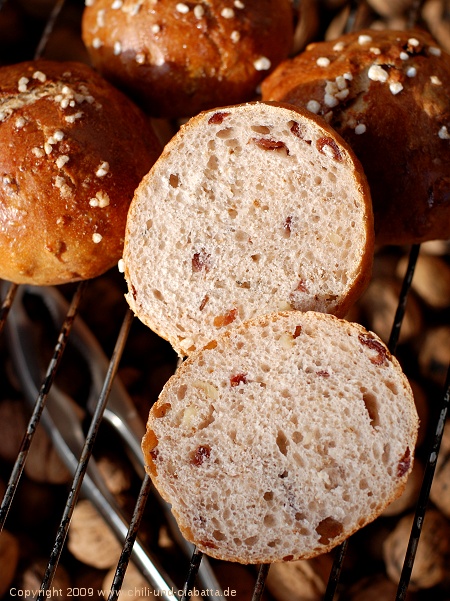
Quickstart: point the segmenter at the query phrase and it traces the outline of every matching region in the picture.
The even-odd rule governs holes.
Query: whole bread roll
[[[264,563],[308,558],[328,551],[357,530],[377,517],[387,505],[401,494],[412,466],[418,422],[411,389],[397,361],[378,338],[357,324],[316,312],[284,312],[259,317],[223,334],[202,350],[189,357],[165,386],[157,402],[150,411],[143,447],[147,471],[161,494],[170,504],[183,534],[203,552],[217,558],[245,563]]]
[[[7,66],[0,68],[0,201],[2,208],[0,214],[0,277],[13,282],[40,285],[54,285],[97,276],[115,265],[121,256],[128,208],[135,189],[161,152],[160,145],[146,116],[128,99],[89,67],[81,63],[38,60]]]
[[[380,244],[403,244],[418,243],[432,239],[448,239],[450,235],[450,109],[450,56],[440,49],[432,37],[424,31],[385,31],[366,30],[329,41],[312,44],[302,53],[280,65],[262,84],[262,99],[287,102],[304,107],[323,116],[349,143],[362,163],[370,185],[374,210],[376,241]]]
[[[128,287],[127,302],[138,317],[162,337],[168,340],[180,355],[186,355],[208,343],[220,330],[231,328],[254,316],[283,309],[323,311],[343,316],[362,292],[370,278],[373,254],[373,227],[370,196],[361,166],[348,146],[323,120],[299,108],[256,102],[207,111],[191,119],[166,146],[161,156],[137,190],[129,212],[124,250],[124,269]]]
[[[209,108],[255,99],[257,86],[268,72],[289,55],[293,43],[294,27],[294,14],[291,0],[213,0],[194,2],[139,0],[88,0],[83,14],[82,35],[93,64],[105,77],[133,97],[152,115],[158,117],[187,117]]]

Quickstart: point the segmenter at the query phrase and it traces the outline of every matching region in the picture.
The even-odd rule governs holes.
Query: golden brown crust
[[[287,57],[292,45],[294,17],[291,0],[246,0],[231,2],[224,0],[214,0],[207,2],[180,2],[173,0],[155,3],[148,0],[139,3],[128,1],[96,0],[84,10],[82,25],[83,38],[94,65],[106,78],[125,90],[147,109],[153,116],[176,117],[191,116],[207,108],[246,101],[255,97],[256,87],[271,68]]]
[[[160,146],[148,120],[135,105],[86,65],[45,61],[29,62],[0,68],[0,174],[2,179],[0,189],[0,221],[2,232],[0,243],[0,277],[14,282],[41,285],[58,284],[97,276],[114,266],[121,257],[127,212],[135,189],[160,153]]]
[[[446,239],[450,237],[450,178],[448,168],[450,160],[450,102],[448,92],[450,85],[450,57],[439,49],[431,36],[423,31],[408,32],[369,30],[345,35],[336,40],[311,44],[305,52],[279,66],[262,84],[263,99],[282,101],[309,107],[325,117],[353,148],[363,166],[370,184],[374,208],[376,240],[381,244],[400,244],[417,243],[432,239]]]

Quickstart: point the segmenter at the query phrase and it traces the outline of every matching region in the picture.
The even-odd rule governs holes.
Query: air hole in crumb
[[[221,541],[225,539],[225,535],[219,530],[214,530],[213,533],[213,538],[216,540]]]
[[[162,294],[159,290],[155,289],[154,288],[153,293],[154,296],[157,300],[164,301],[164,298]]]
[[[286,470],[285,470],[280,474],[277,476],[281,479],[285,479],[288,475],[290,473]]]
[[[238,213],[239,212],[235,209],[230,208],[229,210],[228,208],[228,213],[231,218],[234,219],[237,217]]]
[[[256,536],[249,537],[243,541],[247,546],[254,546],[258,541],[258,535],[254,535]]]
[[[343,524],[331,517],[327,517],[319,523],[316,529],[317,534],[320,536],[319,541],[322,544],[327,545],[330,541],[343,532]]]
[[[174,174],[171,174],[169,177],[169,183],[173,188],[177,188],[179,185],[179,179],[178,175]]]
[[[276,443],[281,453],[286,456],[287,455],[288,443],[287,437],[285,435],[282,431],[279,431],[276,439]]]
[[[293,442],[296,444],[298,444],[302,442],[304,437],[302,433],[298,431],[294,431],[291,437]]]
[[[216,134],[217,137],[221,139],[226,139],[230,138],[233,134],[233,128],[227,128],[219,130],[218,131]]]
[[[295,520],[299,521],[304,520],[306,519],[306,515],[300,512],[297,512],[294,517],[295,517]]]
[[[265,134],[269,134],[270,132],[270,128],[266,126],[251,126],[251,129],[256,132],[258,133]]]
[[[261,255],[259,254],[254,254],[256,255],[251,255],[251,259],[255,262],[259,262],[261,258]]]
[[[264,500],[268,501],[272,501],[274,497],[274,493],[271,491],[267,491],[263,496]]]
[[[187,390],[187,385],[184,385],[184,384],[180,386],[177,391],[177,397],[179,400],[183,400],[185,397]]]
[[[273,540],[275,541],[271,541],[267,543],[267,545],[268,547],[273,548],[277,546],[278,545],[280,541],[278,540]]]
[[[317,175],[314,179],[314,184],[316,185],[320,185],[322,182],[322,178],[318,176]]]
[[[385,386],[395,395],[399,394],[398,393],[398,388],[395,382],[388,381],[384,381]]]
[[[245,231],[239,230],[235,232],[235,239],[239,242],[243,242],[248,243],[250,239],[250,237]]]
[[[149,218],[146,222],[146,227],[147,229],[151,229],[153,225],[153,221],[150,219]]]
[[[263,521],[264,525],[268,527],[272,527],[276,524],[276,520],[273,514],[268,514],[264,517]]]
[[[218,167],[219,162],[216,156],[215,155],[211,155],[207,164],[207,167],[212,170],[216,170]]]
[[[377,402],[375,395],[368,393],[363,393],[363,400],[366,408],[369,415],[370,421],[371,426],[375,428],[375,427],[379,425],[379,418]]]
[[[389,463],[390,453],[390,447],[389,443],[386,443],[383,448],[382,460],[385,465],[386,465]]]

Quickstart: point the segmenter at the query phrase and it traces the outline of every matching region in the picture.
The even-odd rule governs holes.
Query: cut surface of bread
[[[282,310],[316,310],[343,316],[363,291],[370,277],[373,253],[373,220],[369,190],[360,164],[346,143],[322,120],[302,109],[271,103],[256,102],[204,112],[190,120],[168,144],[160,158],[138,187],[128,217],[124,253],[124,269],[128,287],[127,299],[133,311],[143,322],[170,342],[179,355],[187,355],[206,344],[222,331],[257,315]]]
[[[281,63],[275,71],[264,80],[261,87],[263,99],[290,103],[305,107],[325,117],[330,124],[351,146],[362,163],[371,188],[374,212],[376,240],[378,244],[409,244],[450,237],[449,161],[450,153],[450,55],[439,48],[431,35],[421,29],[401,31],[368,29],[346,34],[336,39],[310,44],[305,51]]]
[[[418,419],[410,386],[398,362],[376,336],[359,325],[317,312],[282,312],[256,318],[224,334],[186,360],[167,384],[150,412],[143,447],[147,470],[162,496],[169,502],[183,534],[202,551],[214,557],[244,563],[265,563],[312,557],[328,551],[378,516],[388,504],[401,494],[412,467],[418,424]]]

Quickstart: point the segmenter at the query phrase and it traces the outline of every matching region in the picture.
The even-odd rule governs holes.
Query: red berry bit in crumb
[[[216,112],[209,118],[208,123],[209,124],[221,124],[223,121],[229,114],[228,112]]]
[[[211,448],[207,445],[200,445],[195,451],[192,457],[191,462],[193,465],[198,466],[202,465],[204,461],[210,457]]]
[[[171,407],[170,403],[164,403],[161,405],[155,405],[154,409],[153,410],[153,414],[155,418],[160,418],[164,417],[171,408]]]
[[[409,448],[408,446],[403,456],[400,460],[397,469],[397,477],[401,477],[407,473],[411,465],[411,453]]]
[[[371,362],[376,365],[381,365],[388,361],[388,356],[386,348],[378,341],[371,337],[360,334],[357,339],[361,342],[360,343],[375,351],[376,355],[370,358]]]
[[[299,326],[296,326],[293,336],[294,339],[298,337],[301,333],[302,329],[302,326],[298,325]]]
[[[252,141],[259,147],[265,150],[270,150],[270,151],[274,150],[278,151],[279,150],[284,150],[289,156],[289,151],[285,143],[281,141],[272,140],[267,138],[252,138]]]
[[[342,162],[343,158],[341,153],[336,143],[332,138],[327,137],[323,137],[318,139],[316,143],[317,148],[321,153],[334,159],[337,161]]]
[[[210,541],[200,541],[199,544],[204,547],[207,548],[217,549],[217,545],[214,543]]]
[[[215,317],[213,322],[214,326],[218,328],[229,325],[230,324],[236,319],[237,313],[237,309],[233,309],[224,315],[220,315]]]
[[[230,383],[231,387],[234,387],[239,386],[240,383],[246,384],[247,382],[247,374],[243,373],[240,373],[235,375],[230,378]]]
[[[209,299],[209,296],[207,295],[206,294],[204,298],[203,298],[199,307],[199,310],[202,311],[206,305]]]
[[[290,237],[291,233],[292,216],[288,216],[285,221],[283,226],[284,232],[286,237]]]
[[[200,252],[194,254],[192,260],[192,272],[199,272],[204,271],[206,274],[210,270],[211,266],[211,255],[207,253],[203,247]]]
[[[316,372],[317,375],[322,377],[326,377],[326,378],[330,377],[330,373],[325,370],[321,370]]]
[[[297,137],[303,140],[308,144],[311,145],[311,140],[305,140],[304,137],[304,129],[302,125],[297,122],[292,122],[292,125],[290,129],[291,133]]]

